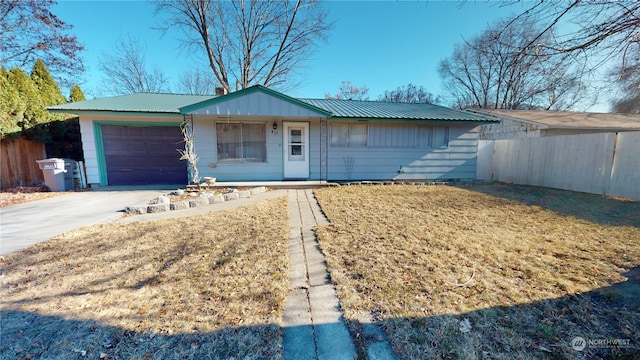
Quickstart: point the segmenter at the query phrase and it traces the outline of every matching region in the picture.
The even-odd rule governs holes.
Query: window
[[[218,161],[241,162],[266,162],[266,124],[237,123],[216,123]]]
[[[332,146],[341,147],[367,147],[368,129],[367,124],[331,124],[331,140],[330,142]]]
[[[416,129],[416,147],[449,147],[449,127],[438,126],[418,125]]]

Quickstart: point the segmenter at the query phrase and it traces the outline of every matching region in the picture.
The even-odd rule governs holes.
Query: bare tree
[[[101,60],[99,62],[99,67],[103,73],[105,86],[110,92],[117,94],[122,94],[144,92],[155,93],[168,91],[168,81],[160,70],[156,68],[149,70],[145,54],[147,49],[135,38],[130,36],[126,38],[120,38],[115,45],[114,50],[110,53],[103,53]]]
[[[640,114],[640,42],[634,46],[630,47],[626,53],[621,56],[619,62],[610,70],[608,75],[614,88],[618,95],[612,102],[612,111],[619,113]]]
[[[426,103],[435,104],[440,102],[440,97],[435,97],[422,86],[418,87],[410,82],[408,85],[400,87],[392,91],[385,91],[383,95],[379,96],[379,101],[392,102],[417,103]]]
[[[563,54],[550,54],[531,45],[531,36],[536,36],[537,32],[535,23],[528,21],[520,21],[516,27],[513,21],[500,21],[489,27],[479,35],[462,44],[457,44],[451,57],[444,59],[440,62],[438,70],[447,90],[458,107],[500,108],[505,109],[539,108],[546,109],[569,109],[576,105],[580,99],[579,95],[584,89],[581,79],[582,69],[574,59]],[[545,40],[553,35],[551,31],[539,38]]]
[[[15,67],[25,68],[33,65],[37,59],[42,59],[51,72],[62,77],[63,82],[68,83],[67,78],[79,75],[84,69],[80,56],[83,47],[76,38],[68,33],[72,26],[64,22],[50,11],[56,2],[52,0],[26,1],[20,0],[0,0],[0,65],[8,68]]]
[[[200,69],[192,69],[184,72],[178,80],[177,88],[178,92],[197,95],[211,95],[215,93],[215,89],[218,85],[217,79],[215,77],[212,72]]]
[[[640,40],[640,2],[633,0],[605,0],[595,1],[574,0],[570,1],[536,1],[507,24],[507,28],[521,21],[528,21],[537,23],[538,31],[530,38],[528,46],[543,48],[549,53],[573,54],[579,56],[597,53],[600,59],[594,64],[596,68],[607,59],[625,53],[630,45]],[[543,39],[546,35],[560,24],[567,24],[568,31],[552,38]]]
[[[236,90],[258,84],[271,87],[281,87],[289,80],[290,76],[313,51],[317,42],[324,39],[332,24],[328,22],[326,13],[319,0],[301,0],[291,1],[269,0],[243,0],[223,1],[201,0],[166,0],[158,3],[156,11],[168,13],[172,16],[168,25],[161,29],[166,30],[173,26],[183,29],[186,36],[185,43],[189,48],[205,54],[209,65],[221,86],[230,92],[234,86]]]
[[[342,81],[339,92],[332,96],[330,93],[325,93],[325,99],[348,100],[369,100],[368,94],[369,88],[365,85],[359,88],[353,85],[351,81]]]

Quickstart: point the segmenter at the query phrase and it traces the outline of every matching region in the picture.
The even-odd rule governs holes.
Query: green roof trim
[[[284,101],[317,113],[323,116],[328,117],[332,115],[331,112],[308,103],[260,85],[255,85],[244,89],[224,95],[204,100],[200,102],[184,106],[185,107],[180,108],[181,113],[186,114],[202,108],[217,104],[257,92],[264,93]]]

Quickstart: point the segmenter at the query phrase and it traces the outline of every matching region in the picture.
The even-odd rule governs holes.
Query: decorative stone
[[[196,192],[189,192],[188,195],[192,197],[197,197],[199,194]]]
[[[180,210],[189,208],[190,206],[189,202],[185,201],[177,201],[179,202],[174,202],[170,204],[170,209],[173,210]]]
[[[204,197],[198,197],[194,199],[189,201],[190,208],[191,207],[196,207],[205,205],[209,205],[209,201],[208,198]]]
[[[156,203],[159,204],[169,204],[170,202],[170,198],[164,195],[160,195],[156,200]]]
[[[170,204],[166,203],[161,203],[163,204],[154,204],[147,206],[147,213],[155,213],[169,211],[170,209]]]
[[[180,189],[175,190],[170,193],[172,195],[180,196],[184,195],[184,190]]]
[[[245,190],[243,191],[238,191],[237,193],[239,196],[239,198],[247,198],[251,197],[251,192],[249,190]]]
[[[215,195],[209,198],[209,200],[210,204],[219,203],[226,201],[224,195]]]
[[[225,201],[236,200],[234,199],[239,199],[239,195],[237,191],[236,192],[232,192],[224,194],[224,197]]]
[[[125,207],[124,212],[128,214],[136,215],[143,214],[147,213],[147,205],[135,205],[133,206],[129,206]]]
[[[266,192],[266,187],[262,186],[258,187],[256,187],[249,190],[252,196],[253,195],[254,195]]]

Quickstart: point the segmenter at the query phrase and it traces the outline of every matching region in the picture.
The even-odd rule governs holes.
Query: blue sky
[[[335,26],[326,43],[320,43],[316,52],[294,79],[301,85],[287,93],[293,97],[323,98],[326,92],[336,93],[342,81],[347,79],[357,86],[368,85],[371,99],[375,99],[385,91],[410,83],[423,86],[435,95],[445,95],[437,71],[438,62],[452,53],[455,44],[478,33],[495,20],[521,10],[528,4],[519,3],[507,7],[496,1],[467,1],[463,3],[452,1],[331,1],[324,3]],[[85,46],[84,61],[87,70],[81,85],[89,97],[106,96],[100,86],[102,78],[98,65],[101,55],[113,48],[118,38],[130,35],[137,37],[146,45],[149,65],[158,67],[175,83],[182,72],[194,66],[203,67],[196,56],[190,55],[180,48],[179,31],[174,30],[164,35],[153,28],[163,21],[162,17],[154,14],[154,4],[142,1],[74,1],[60,0],[53,10],[60,18],[74,26],[73,32]],[[606,111],[606,107],[599,106],[590,110]]]

